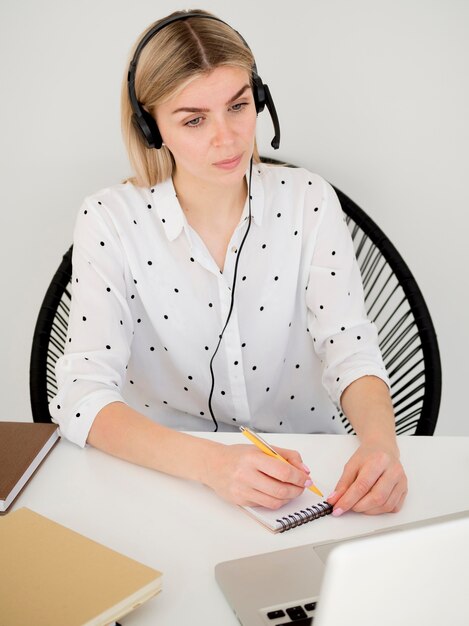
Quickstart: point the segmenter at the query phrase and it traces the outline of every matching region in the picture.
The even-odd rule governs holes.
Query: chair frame
[[[73,246],[70,246],[52,279],[41,305],[34,332],[30,360],[30,375],[29,379],[31,407],[34,422],[53,422],[49,410],[49,404],[50,396],[57,391],[57,384],[55,372],[55,363],[63,353],[65,347],[71,298],[72,256]]]
[[[420,384],[420,388],[423,392],[423,400],[420,414],[416,422],[414,435],[433,435],[438,417],[441,399],[442,376],[440,355],[437,338],[431,316],[420,289],[409,268],[395,247],[389,239],[377,225],[360,207],[338,188],[334,187],[346,217],[354,243],[358,234],[358,228],[374,244],[389,265],[405,295],[410,307],[420,339],[425,370],[425,382]],[[394,403],[397,431],[399,432],[399,409],[409,398],[404,396]],[[369,256],[361,266],[362,280],[366,280],[364,268],[370,261]],[[382,341],[379,345],[383,351]],[[410,336],[408,343],[413,340]],[[364,243],[363,238],[359,245]]]

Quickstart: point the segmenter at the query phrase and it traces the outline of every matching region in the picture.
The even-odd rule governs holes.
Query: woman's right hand
[[[298,452],[289,449],[275,448],[289,463],[279,460],[264,453],[254,446],[239,444],[230,445],[216,444],[210,451],[206,458],[204,476],[202,481],[224,499],[235,504],[247,506],[262,506],[272,509],[277,509],[300,495],[304,489],[312,484],[308,468],[304,465]]]

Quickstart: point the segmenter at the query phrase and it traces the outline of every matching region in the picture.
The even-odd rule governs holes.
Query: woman
[[[148,29],[135,50],[122,91],[123,134],[136,177],[122,184],[106,188],[86,199],[77,219],[74,239],[72,308],[66,352],[57,365],[59,392],[51,404],[51,412],[66,437],[82,446],[86,443],[134,463],[207,484],[222,497],[234,503],[279,508],[311,485],[309,471],[296,451],[280,449],[291,465],[272,459],[251,445],[224,445],[179,431],[236,430],[242,424],[270,432],[341,432],[342,409],[360,437],[360,446],[347,464],[335,490],[328,498],[337,516],[350,509],[371,514],[400,510],[406,493],[406,478],[399,460],[391,401],[374,326],[365,317],[360,278],[347,228],[333,189],[321,178],[304,170],[260,165],[255,141],[256,119],[265,104],[274,112],[268,89],[259,78],[250,49],[238,33],[209,13],[175,13]]]

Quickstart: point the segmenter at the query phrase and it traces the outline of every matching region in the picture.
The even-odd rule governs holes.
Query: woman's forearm
[[[207,461],[216,449],[222,446],[218,443],[179,432],[156,423],[122,402],[114,402],[105,406],[97,415],[90,430],[87,441],[90,445],[110,454],[136,464],[183,478],[206,482]]]
[[[395,418],[391,399],[388,387],[380,378],[373,376],[365,376],[351,383],[342,394],[341,403],[344,413],[352,425],[362,444],[377,444],[389,446],[398,454],[395,427]]]
[[[340,515],[349,510],[370,514],[379,514],[399,511],[407,494],[407,477],[400,461],[395,429],[395,419],[391,399],[387,385],[379,377],[365,376],[355,381],[346,388],[341,397],[342,408],[360,439],[360,445],[347,463],[333,493],[327,498],[334,508],[333,515]]]
[[[285,504],[302,493],[304,488],[312,483],[299,454],[295,451],[279,449],[279,452],[290,462],[286,464],[265,454],[254,446],[241,444],[227,445],[182,433],[157,424],[121,402],[114,402],[104,407],[95,418],[87,440],[89,444],[105,452],[134,463],[179,477],[199,481],[210,487],[224,499],[240,505],[260,505],[275,509]]]

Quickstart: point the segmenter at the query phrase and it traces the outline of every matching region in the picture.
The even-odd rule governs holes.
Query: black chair
[[[430,315],[420,290],[408,267],[391,242],[367,214],[339,189],[335,188],[342,206],[353,239],[355,251],[362,277],[368,314],[378,328],[380,346],[391,383],[391,391],[396,419],[396,433],[401,434],[433,435],[437,421],[441,396],[441,366],[437,339]],[[70,286],[72,268],[70,248],[65,255],[47,291],[40,310],[34,333],[30,365],[30,391],[33,419],[37,422],[51,422],[48,404],[57,391],[55,364],[64,351],[71,297]],[[339,414],[348,433],[354,430],[344,415]],[[269,159],[262,159],[266,162],[279,163]]]
[[[64,352],[67,334],[68,320],[70,312],[71,298],[72,255],[72,245],[65,254],[47,290],[39,312],[33,336],[30,364],[30,396],[33,420],[37,422],[51,422],[52,418],[49,412],[49,402],[58,390],[55,369],[56,362]]]
[[[377,325],[380,348],[391,383],[391,392],[395,414],[397,434],[433,435],[440,407],[442,379],[440,355],[436,335],[429,311],[419,288],[407,265],[391,242],[371,218],[346,195],[335,187],[354,243],[355,252],[361,272],[365,295],[365,304],[369,317]],[[352,427],[348,424],[349,433]]]

